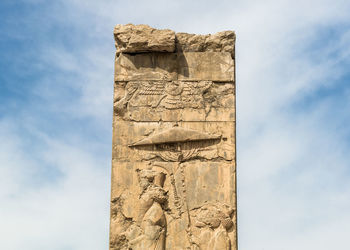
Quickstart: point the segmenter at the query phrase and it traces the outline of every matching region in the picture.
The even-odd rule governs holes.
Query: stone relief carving
[[[228,232],[232,229],[234,224],[232,218],[234,214],[234,210],[229,206],[225,204],[217,203],[208,203],[199,208],[191,210],[194,222],[194,227],[192,239],[193,245],[197,246],[193,249],[204,250],[231,250],[231,242],[228,236]]]
[[[140,147],[154,147],[152,153],[164,161],[169,162],[178,162],[174,165],[169,165],[153,162],[152,164],[160,167],[166,170],[170,177],[174,196],[174,205],[176,209],[175,216],[179,219],[185,212],[187,219],[187,227],[186,231],[189,243],[191,244],[193,249],[230,249],[230,240],[223,230],[219,229],[220,224],[227,228],[230,219],[227,211],[225,216],[223,209],[218,209],[218,206],[210,205],[206,205],[196,214],[196,226],[200,228],[206,225],[212,230],[217,229],[216,232],[211,235],[206,228],[202,230],[208,232],[195,237],[192,232],[191,213],[188,206],[187,201],[186,179],[184,171],[184,165],[180,163],[199,157],[201,152],[201,148],[203,142],[216,143],[221,140],[222,135],[204,133],[196,130],[179,127],[176,124],[173,128],[149,135],[145,138],[135,142],[128,146],[137,148]],[[182,187],[182,192],[179,197],[176,182],[173,176],[179,171],[180,173],[180,184]],[[205,222],[211,222],[205,219],[205,216],[215,216],[216,225],[202,224]],[[204,247],[205,243],[201,242],[208,236],[212,237],[208,244],[208,248]]]
[[[193,141],[197,141],[212,140],[218,139],[222,136],[218,135],[214,135],[190,129],[179,127],[176,124],[175,126],[162,132],[152,135],[151,135],[144,139],[140,141],[136,142],[129,146],[150,145],[156,145],[170,143],[177,143]]]
[[[124,91],[124,96],[116,96],[114,102],[114,108],[115,112],[119,117],[128,118],[126,114],[132,110],[139,108],[151,108],[155,112],[160,112],[164,110],[198,109],[204,109],[207,114],[212,107],[229,107],[233,105],[233,84],[215,84],[211,81],[182,81],[178,80],[172,81],[165,80],[163,81],[130,81],[126,83]]]
[[[114,33],[117,47],[115,65],[113,135],[111,221],[110,250],[163,250],[167,249],[182,250],[237,250],[236,235],[236,209],[235,121],[235,85],[234,32],[227,31],[212,35],[199,35],[180,33],[164,30],[160,31],[146,26],[136,26],[130,24],[117,26]]]
[[[138,214],[137,218],[131,218],[132,221],[125,232],[123,232],[118,236],[124,240],[122,242],[120,239],[115,249],[139,250],[143,250],[147,249],[152,250],[164,250],[165,246],[167,223],[164,208],[167,207],[168,197],[167,191],[165,191],[163,187],[166,176],[165,172],[161,172],[151,169],[137,169],[138,179],[141,190],[138,201],[139,202],[138,206]]]
[[[179,162],[187,161],[193,159],[204,159],[208,160],[217,159],[232,160],[234,151],[234,146],[226,142],[226,138],[224,138],[220,135],[204,133],[199,131],[174,126],[174,127],[158,133],[152,134],[141,140],[130,145],[128,147],[137,148],[139,153],[141,154],[144,160],[150,160],[158,157],[160,161]]]
[[[230,250],[231,244],[227,232],[232,225],[230,217],[232,214],[228,208],[223,205],[217,205],[208,204],[190,211],[187,200],[188,199],[186,183],[185,162],[207,157],[207,159],[212,159],[210,155],[214,155],[219,158],[220,152],[219,148],[226,143],[223,139],[221,135],[208,133],[181,127],[176,124],[172,127],[156,133],[154,130],[146,131],[146,137],[136,141],[128,146],[133,148],[143,156],[150,169],[137,169],[138,179],[141,189],[139,197],[139,213],[136,219],[131,218],[132,221],[127,228],[126,232],[121,234],[125,238],[120,238],[126,249],[165,249],[167,224],[166,215],[169,216],[174,220],[181,219],[186,221],[186,230],[187,241],[193,250],[225,249]],[[166,176],[169,180],[172,198],[172,204],[168,204],[169,200],[168,193],[163,187]],[[227,154],[227,148],[222,148],[221,151]],[[158,171],[151,169],[157,167],[164,171]],[[207,220],[206,216],[213,218]],[[221,158],[225,160],[226,155]],[[216,153],[209,153],[214,150]],[[197,232],[199,228],[201,233]],[[174,176],[178,176],[176,180]]]
[[[124,228],[111,243],[111,249],[134,250],[162,250],[166,249],[167,228],[168,224],[167,217],[173,222],[179,219],[186,221],[186,227],[185,229],[187,237],[182,240],[187,241],[188,249],[195,250],[231,250],[231,243],[228,233],[232,231],[234,211],[230,206],[219,202],[213,203],[204,203],[202,206],[191,209],[188,207],[186,185],[184,170],[184,165],[180,163],[176,164],[173,168],[166,163],[151,163],[149,168],[143,169],[136,169],[140,190],[137,202],[134,206],[137,211],[137,215],[133,217],[128,217],[124,212],[126,208],[123,208],[127,194],[123,194],[111,202],[116,205],[112,210],[112,217],[117,217],[117,222]],[[174,204],[169,204],[168,190],[164,189],[164,184],[169,175],[172,190]],[[174,175],[177,171],[181,177],[177,185],[175,183]],[[183,186],[179,194],[175,186]],[[154,168],[164,169],[160,171]]]
[[[157,107],[169,109],[181,109],[186,107],[191,108],[204,108],[205,106],[203,95],[205,91],[209,89],[212,84],[212,81],[185,82],[183,81],[129,81],[126,86],[126,93],[123,98],[115,103],[115,107],[117,114],[120,109],[126,109],[125,105],[127,104],[131,107],[150,107],[155,108]]]

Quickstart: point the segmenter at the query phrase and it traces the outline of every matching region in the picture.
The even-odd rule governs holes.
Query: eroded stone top
[[[176,51],[181,52],[229,52],[233,57],[234,53],[235,33],[232,31],[224,31],[211,35],[212,34],[204,35],[200,35],[184,33],[176,33]]]
[[[139,25],[128,24],[124,25],[117,25],[114,30],[114,35],[116,43],[117,53],[118,55],[120,52],[129,53],[156,52],[229,52],[234,57],[235,32],[231,31],[227,31],[219,32],[215,34],[201,35],[182,33],[176,33],[168,29],[162,30],[155,29],[147,25]]]
[[[135,25],[131,24],[121,25],[120,24],[115,26],[114,30],[115,44],[117,49],[117,53],[123,52],[126,53],[154,52],[175,52],[175,32],[168,29],[162,30],[158,30],[151,27],[147,25]]]

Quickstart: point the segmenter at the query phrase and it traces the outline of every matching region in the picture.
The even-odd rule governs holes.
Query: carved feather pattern
[[[160,82],[141,82],[140,90],[139,90],[138,94],[141,95],[163,95],[164,93],[164,87],[165,89],[164,83]]]

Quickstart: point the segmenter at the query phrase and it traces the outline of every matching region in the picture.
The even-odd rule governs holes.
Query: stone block
[[[176,52],[227,52],[231,54],[232,58],[234,57],[235,33],[232,31],[224,31],[211,35],[202,35],[182,33],[176,33]]]
[[[205,80],[223,82],[234,82],[234,62],[229,53],[225,52],[185,52],[183,53],[154,53],[132,54],[120,54],[115,61],[115,81],[153,80],[181,80],[192,81]]]
[[[122,52],[127,53],[156,52],[175,52],[175,32],[168,29],[160,30],[154,29],[147,25],[138,25],[128,24],[126,25],[116,25],[114,29],[114,34],[116,49],[118,54]]]
[[[127,82],[115,82],[114,109],[115,109],[116,119],[135,121],[235,121],[234,107],[235,103],[235,94],[234,84],[230,82],[222,83],[217,83],[210,81],[131,81]]]
[[[145,25],[134,25],[115,26],[115,37],[117,50],[115,64],[114,101],[112,151],[112,174],[110,238],[110,250],[161,250],[170,249],[181,250],[185,249],[204,250],[237,250],[236,199],[236,138],[235,75],[234,44],[235,36],[233,32],[226,31],[211,35],[199,35],[178,33],[168,30],[157,30]]]
[[[185,52],[183,53],[178,53],[177,59],[178,65],[177,69],[178,75],[178,80],[208,80],[212,81],[225,82],[234,81],[234,62],[229,52]]]
[[[123,54],[123,53],[116,57],[115,64],[115,81],[123,81],[146,80],[161,80],[165,78],[171,80],[177,79],[177,55],[174,53],[153,53],[131,54]]]

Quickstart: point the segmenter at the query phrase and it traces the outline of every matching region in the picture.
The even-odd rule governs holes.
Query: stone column
[[[111,204],[110,249],[132,249],[157,250],[170,249],[237,250],[236,202],[235,99],[235,65],[234,54],[235,34],[231,31],[220,32],[213,35],[199,35],[179,33],[169,30],[158,30],[145,25],[116,25],[114,32],[116,44],[113,131],[112,183]]]

